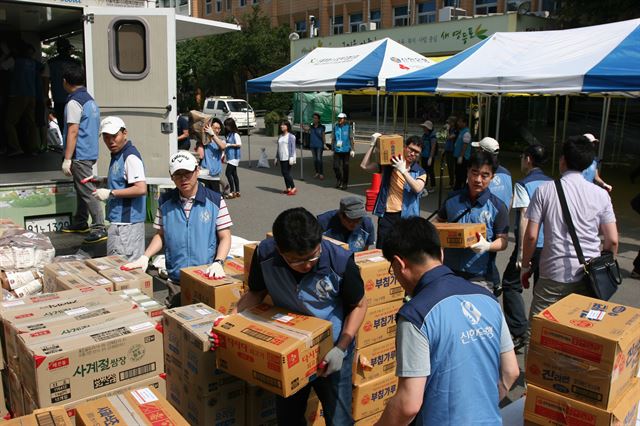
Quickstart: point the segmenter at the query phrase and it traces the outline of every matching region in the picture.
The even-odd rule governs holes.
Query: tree
[[[562,28],[571,28],[595,25],[608,23],[637,18],[640,17],[640,2],[636,0],[566,0],[561,2],[557,17],[560,22]]]
[[[216,95],[227,95],[237,97],[245,97],[245,81],[271,72],[289,63],[289,44],[288,35],[291,29],[284,25],[272,28],[268,17],[261,12],[259,5],[255,5],[249,12],[242,16],[240,21],[242,30],[204,38],[180,42],[177,47],[177,68],[179,103],[181,109],[195,107],[195,93],[199,88],[205,96]],[[203,105],[197,105],[199,110]]]

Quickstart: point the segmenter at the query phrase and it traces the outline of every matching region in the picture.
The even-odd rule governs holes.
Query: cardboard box
[[[566,425],[571,426],[576,425],[585,426],[589,425],[598,426],[635,426],[638,412],[638,403],[640,399],[640,386],[637,379],[633,379],[631,386],[614,407],[607,410],[575,400],[563,395],[545,390],[534,385],[528,385],[526,398],[524,415],[525,421],[531,422],[537,425]]]
[[[102,287],[107,291],[113,291],[113,283],[108,279],[100,275],[93,271],[89,272],[67,275],[60,275],[56,276],[56,291],[62,291],[86,287]]]
[[[394,134],[395,135],[383,135],[378,138],[377,144],[379,155],[379,165],[391,165],[391,158],[403,155],[404,142],[402,136]]]
[[[355,422],[354,426],[374,426],[378,421],[381,417],[383,413],[383,411],[381,411],[377,413],[362,419]]]
[[[254,385],[247,385],[245,390],[246,394],[245,405],[245,421],[247,426],[277,426],[276,407],[276,397],[274,394]]]
[[[115,324],[107,330],[92,332],[66,339],[30,346],[30,356],[20,357],[20,373],[23,384],[38,406],[60,405],[79,399],[88,397],[98,392],[106,392],[133,382],[154,377],[164,370],[162,355],[162,335],[154,322],[149,320],[132,325]]]
[[[571,294],[548,308],[533,318],[530,348],[527,359],[526,372],[528,383],[556,392],[560,392],[572,398],[606,409],[614,407],[631,384],[631,379],[637,375],[638,371],[640,344],[640,309],[602,301],[575,294]],[[602,317],[598,321],[589,317]]]
[[[183,306],[199,302],[207,304],[223,314],[229,313],[236,305],[242,294],[242,276],[228,276],[222,279],[207,278],[204,274],[208,265],[181,269],[180,281],[181,291],[181,302]]]
[[[361,384],[354,387],[353,391],[352,406],[352,413],[355,421],[360,420],[377,413],[383,411],[388,401],[395,393],[397,389],[398,378],[393,373]]]
[[[4,374],[0,374],[0,419],[4,418],[8,413],[7,407],[5,401],[5,393],[4,388],[5,390],[4,381]],[[8,383],[7,385],[7,390],[8,388]]]
[[[318,366],[324,357],[333,346],[332,327],[330,322],[318,318],[291,313],[286,310],[263,304],[241,313],[228,316],[214,328],[220,339],[220,345],[216,352],[218,367],[225,371],[251,383],[284,397],[288,397],[306,385],[315,378]]]
[[[43,293],[14,300],[0,302],[0,316],[4,316],[4,312],[25,307],[28,305],[52,303],[57,300],[61,300],[70,298],[81,295],[96,294],[93,292],[98,292],[103,295],[105,290],[100,288],[78,288],[80,289],[75,289],[49,293]]]
[[[305,418],[308,426],[325,426],[326,424],[323,411],[322,406],[317,396],[313,390],[312,390],[308,399],[305,414]]]
[[[249,272],[251,268],[251,264],[253,259],[253,257],[259,243],[250,243],[244,245],[244,262],[245,268],[243,281],[245,285],[248,285],[248,280]]]
[[[76,425],[81,426],[90,426],[122,424],[132,426],[188,426],[189,424],[171,405],[159,392],[152,387],[144,387],[108,397],[104,397],[81,405],[77,407]]]
[[[236,276],[242,276],[245,270],[244,259],[242,258],[228,258],[225,262],[224,266],[224,270],[227,275]]]
[[[107,269],[99,271],[99,273],[113,283],[113,291],[119,291],[127,289],[139,289],[150,297],[153,297],[153,281],[151,276],[139,270],[124,271],[119,269]]]
[[[67,413],[62,407],[48,407],[50,408],[38,409],[32,414],[12,419],[2,423],[3,426],[72,426],[73,424],[67,415]]]
[[[395,316],[397,312],[404,302],[401,300],[397,300],[380,305],[368,307],[365,317],[361,326],[356,335],[356,348],[360,349],[391,338],[395,338],[396,328]]]
[[[481,233],[486,239],[486,225],[483,223],[439,223],[433,223],[439,235],[441,246],[444,248],[467,248],[479,241],[476,234]]]
[[[15,371],[11,368],[7,368],[6,371],[7,387],[9,391],[8,398],[9,396],[9,407],[11,411],[14,416],[22,416],[26,414],[25,407],[24,396],[22,388],[22,384]]]
[[[184,416],[190,424],[195,426],[222,425],[245,425],[245,383],[241,381],[235,381],[218,387],[215,392],[197,395],[190,395],[186,401],[187,408]]]
[[[360,270],[360,274],[364,283],[365,295],[369,308],[373,306],[401,299],[405,296],[405,291],[397,281],[394,275],[389,273],[390,264],[382,255],[380,250],[376,249],[355,253],[354,258],[356,264]]]
[[[99,272],[106,270],[113,269],[120,269],[120,267],[128,263],[126,259],[120,256],[115,255],[103,257],[90,259],[85,261],[86,265],[94,271]]]
[[[353,361],[353,384],[356,385],[378,378],[391,373],[395,373],[396,363],[396,354],[395,339],[390,339],[362,348],[355,350]]]
[[[90,269],[81,261],[71,261],[67,262],[61,262],[48,264],[44,266],[43,292],[56,292],[56,277],[74,274],[90,272]]]

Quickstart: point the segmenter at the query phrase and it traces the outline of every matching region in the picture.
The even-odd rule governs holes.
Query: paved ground
[[[309,151],[304,150],[304,160],[299,162],[294,168],[295,183],[298,188],[298,195],[291,197],[280,194],[285,185],[278,168],[263,169],[254,167],[261,148],[266,148],[271,162],[275,154],[275,138],[261,135],[251,135],[251,168],[248,161],[249,149],[247,136],[243,136],[243,161],[238,171],[241,189],[241,198],[227,201],[234,222],[233,233],[250,240],[260,240],[269,231],[273,220],[282,210],[293,207],[303,206],[315,214],[337,207],[341,197],[350,194],[363,196],[370,184],[371,176],[358,168],[359,164],[367,148],[367,144],[359,144],[356,150],[358,155],[351,162],[351,173],[350,184],[347,191],[334,189],[335,181],[331,167],[331,156],[325,151],[324,164],[326,178],[323,182],[313,178],[313,168]],[[640,247],[640,222],[628,206],[628,201],[635,190],[628,182],[623,172],[612,170],[607,172],[607,180],[614,185],[613,199],[618,219],[621,242],[618,256],[624,279],[623,285],[611,301],[640,308],[640,281],[629,278],[633,260]],[[54,235],[53,240],[60,254],[74,252],[80,246],[81,238],[67,235]],[[438,207],[437,191],[422,200],[422,215],[426,217]],[[515,178],[519,178],[517,155],[503,154],[502,162],[513,172]],[[497,256],[497,262],[500,272],[505,269],[511,250],[510,246],[507,251]],[[101,244],[91,247],[81,246],[95,256],[104,254],[105,244]],[[517,386],[512,391],[509,397],[513,400],[522,395],[523,390],[521,377]],[[524,293],[526,306],[530,303],[531,294],[530,290]],[[151,237],[153,231],[150,224],[147,229],[147,240]],[[519,353],[518,358],[522,370],[524,364],[523,355]],[[159,293],[155,296],[160,300],[164,297]],[[445,171],[445,188],[448,184]],[[303,180],[299,179],[304,168]]]

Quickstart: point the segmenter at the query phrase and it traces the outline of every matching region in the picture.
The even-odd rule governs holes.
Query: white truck
[[[207,97],[204,102],[203,109],[203,113],[218,118],[223,122],[228,118],[233,118],[237,125],[238,129],[247,131],[256,127],[256,120],[254,111],[247,101],[242,99],[236,99],[229,96],[220,96],[218,97]]]
[[[168,157],[177,150],[176,120],[177,116],[176,56],[176,42],[191,38],[240,30],[238,25],[177,15],[174,8],[155,8],[155,1],[139,0],[30,0],[10,1],[0,0],[0,39],[19,38],[26,41],[39,50],[42,43],[54,41],[60,37],[71,38],[75,47],[82,46],[80,54],[86,71],[86,86],[100,107],[102,117],[110,115],[121,116],[127,125],[129,134],[144,159],[148,183],[157,184],[168,183]],[[0,218],[9,218],[34,230],[44,232],[58,229],[71,215],[75,209],[75,197],[71,180],[60,173],[61,157],[59,153],[49,152],[25,161],[15,158],[0,157]],[[100,153],[95,174],[106,176],[111,155],[100,140]]]

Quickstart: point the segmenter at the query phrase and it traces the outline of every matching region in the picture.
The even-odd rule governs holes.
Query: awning
[[[212,35],[216,35],[232,31],[240,31],[241,27],[235,24],[205,19],[197,18],[176,14],[176,41],[181,41],[189,39]]]

